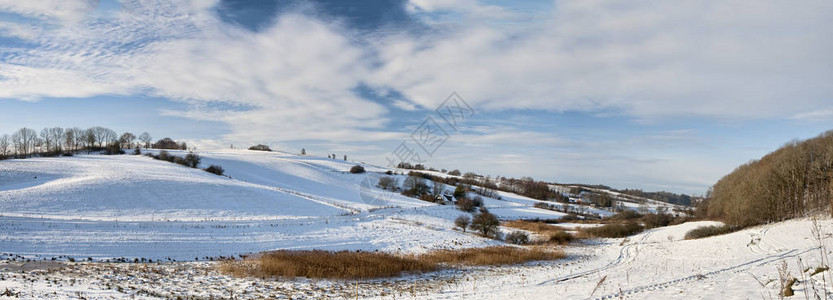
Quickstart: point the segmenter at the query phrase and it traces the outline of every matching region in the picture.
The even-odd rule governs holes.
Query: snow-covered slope
[[[172,258],[180,260],[192,260],[196,257],[230,255],[276,249],[356,249],[419,252],[434,248],[481,246],[497,242],[453,230],[453,219],[464,213],[449,205],[438,205],[384,191],[374,186],[387,169],[366,165],[366,174],[352,174],[347,171],[356,163],[317,157],[291,155],[287,153],[240,150],[201,151],[202,167],[221,165],[229,176],[221,176],[144,156],[125,155],[113,156],[96,155],[0,161],[0,252],[28,255],[52,256],[65,255],[103,259],[118,257]],[[564,214],[532,207],[533,201],[517,195],[502,194],[504,200],[486,199],[486,206],[502,219],[525,218],[558,218]],[[184,151],[168,151],[174,155],[185,156]],[[397,175],[400,185],[404,180],[404,175]]]
[[[812,219],[800,219],[751,228],[729,234],[696,240],[682,240],[685,233],[697,227],[721,224],[712,221],[694,222],[653,229],[625,239],[605,239],[582,246],[573,246],[566,248],[571,255],[569,260],[477,271],[457,279],[465,284],[450,285],[417,298],[438,299],[650,299],[779,299],[780,282],[777,266],[785,263],[791,276],[797,279],[794,289],[795,295],[786,299],[816,299],[817,294],[822,299],[833,297],[833,282],[830,271],[816,272],[816,268],[828,265],[833,247],[833,220],[826,218],[817,222],[824,251],[819,248],[819,241],[814,236]]]

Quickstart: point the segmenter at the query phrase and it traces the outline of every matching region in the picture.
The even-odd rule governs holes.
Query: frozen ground
[[[778,282],[776,265],[786,262],[792,275],[799,279],[795,287],[797,299],[822,295],[824,288],[833,291],[833,273],[823,272],[810,276],[815,268],[827,264],[833,220],[821,220],[824,251],[820,251],[808,219],[788,221],[701,240],[681,240],[687,231],[713,222],[695,222],[650,230],[626,239],[588,240],[565,247],[569,257],[558,261],[532,263],[521,266],[465,268],[393,279],[354,282],[231,278],[216,272],[217,263],[204,261],[206,257],[228,256],[274,249],[356,249],[416,253],[441,248],[478,247],[500,243],[453,230],[452,220],[463,213],[454,207],[437,205],[381,191],[362,182],[376,182],[386,169],[369,166],[367,175],[346,172],[354,163],[315,157],[301,157],[282,153],[246,151],[199,152],[204,159],[202,167],[215,163],[224,167],[230,177],[223,177],[142,156],[106,156],[92,155],[0,161],[0,260],[0,299],[7,295],[31,298],[109,299],[130,297],[141,298],[355,298],[503,299],[526,298],[600,299],[615,298],[640,299],[777,299]],[[486,199],[486,206],[502,218],[560,218],[561,213],[533,208],[537,200],[501,192],[502,200]],[[76,260],[153,259],[154,263],[103,263],[69,262],[68,256]],[[564,223],[568,229],[592,225]]]
[[[558,261],[531,263],[519,266],[463,268],[391,279],[348,281],[235,278],[217,273],[217,262],[159,263],[69,263],[0,261],[0,292],[6,290],[25,298],[108,299],[130,297],[149,299],[181,297],[255,299],[267,298],[300,299],[334,298],[409,299],[728,299],[777,299],[779,287],[778,265],[786,262],[789,272],[799,280],[793,287],[796,293],[793,299],[824,298],[824,290],[833,290],[830,270],[813,275],[815,268],[826,264],[832,244],[833,221],[826,219],[819,221],[825,251],[821,251],[811,231],[812,220],[802,219],[752,228],[726,235],[696,240],[681,240],[684,233],[696,227],[714,224],[716,222],[694,222],[650,230],[626,239],[591,240],[565,247],[570,257]]]
[[[491,240],[453,230],[453,220],[463,213],[451,205],[442,206],[386,192],[374,186],[386,169],[366,165],[367,174],[351,174],[347,171],[356,163],[317,157],[292,155],[278,152],[228,150],[198,153],[203,159],[200,167],[216,164],[224,167],[229,178],[142,156],[125,155],[115,156],[92,155],[0,161],[0,251],[40,259],[62,256],[99,260],[126,258],[170,259],[180,261],[206,257],[229,256],[275,249],[351,249],[420,252],[431,249],[454,247],[477,247],[496,243]],[[534,200],[507,193],[503,200],[486,198],[486,206],[501,218],[559,218],[563,213],[533,208]],[[175,155],[185,155],[183,151],[170,151]],[[397,175],[400,185],[404,180],[404,175]]]

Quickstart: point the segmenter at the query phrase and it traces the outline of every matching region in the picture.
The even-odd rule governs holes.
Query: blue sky
[[[121,132],[149,132],[156,138],[168,136],[205,149],[265,143],[283,151],[298,152],[303,147],[311,154],[345,153],[354,160],[380,164],[429,117],[437,118],[435,110],[454,91],[475,110],[430,157],[423,155],[429,166],[458,169],[496,176],[526,176],[558,182],[575,182],[700,194],[738,165],[761,156],[791,140],[809,138],[831,129],[833,121],[833,25],[833,4],[828,1],[808,1],[799,6],[780,1],[484,1],[470,0],[328,1],[158,0],[60,0],[28,1],[0,0],[0,135],[20,128],[108,126]]]

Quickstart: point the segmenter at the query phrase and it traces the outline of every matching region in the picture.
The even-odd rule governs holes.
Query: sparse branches
[[[776,267],[778,272],[780,288],[779,293],[779,299],[784,299],[784,297],[789,297],[794,295],[794,290],[793,292],[792,286],[796,283],[796,279],[790,274],[787,262],[782,260]]]
[[[833,131],[828,131],[818,137],[803,141],[793,141],[760,159],[741,165],[732,172],[719,180],[714,186],[708,200],[701,203],[707,207],[701,209],[711,218],[720,218],[733,225],[744,227],[809,215],[833,206],[833,167]]]
[[[394,191],[398,188],[398,184],[397,180],[393,177],[388,176],[384,176],[379,179],[379,180],[377,185],[381,188],[388,191]]]
[[[499,225],[499,221],[496,216],[488,212],[482,212],[475,215],[472,220],[470,226],[471,229],[480,232],[484,236],[493,236],[497,234],[497,229]]]
[[[0,138],[0,157],[5,157],[11,154],[12,145],[10,136],[7,134],[3,134]]]
[[[131,149],[133,146],[133,142],[136,138],[136,136],[129,132],[124,132],[119,139],[120,143],[121,143],[123,148]]]
[[[466,232],[466,228],[468,227],[471,222],[471,220],[468,216],[464,215],[461,215],[455,219],[454,223],[456,227],[461,229],[464,232]]]
[[[37,134],[34,129],[26,128],[24,127],[15,132],[12,136],[12,142],[14,145],[15,150],[18,155],[22,155],[24,156],[28,155],[34,151],[35,143],[36,145]]]
[[[420,197],[427,193],[428,187],[423,178],[416,176],[408,176],[405,180],[403,184],[403,195],[416,197]]]
[[[529,243],[529,235],[526,233],[522,231],[514,231],[512,232],[506,236],[505,240],[510,243],[520,245],[524,245]]]
[[[204,170],[207,171],[207,172],[222,176],[223,174],[224,176],[224,170],[221,166],[217,165],[210,165],[209,167]]]
[[[144,132],[137,138],[144,143],[144,147],[146,148],[150,148],[152,139],[151,135],[148,132]]]
[[[201,158],[196,154],[192,152],[186,155],[184,161],[186,166],[193,168],[196,168],[199,164],[201,160]]]
[[[437,196],[444,195],[445,193],[445,191],[446,185],[440,182],[436,182],[433,184],[432,191],[432,195]]]

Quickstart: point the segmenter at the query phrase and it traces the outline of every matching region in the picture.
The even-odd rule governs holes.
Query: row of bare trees
[[[101,148],[107,145],[116,144],[121,148],[150,147],[152,138],[146,131],[138,136],[128,132],[118,135],[114,130],[99,126],[86,129],[76,128],[63,128],[59,127],[45,128],[39,131],[24,127],[11,134],[0,135],[0,158],[5,158],[13,156],[24,157],[36,154],[58,155],[62,153],[94,148]]]
[[[799,217],[833,207],[833,131],[829,131],[817,137],[801,142],[795,141],[789,143],[759,160],[750,162],[739,167],[716,183],[713,187],[708,198],[698,210],[712,218],[720,218],[733,225],[747,226]]]

